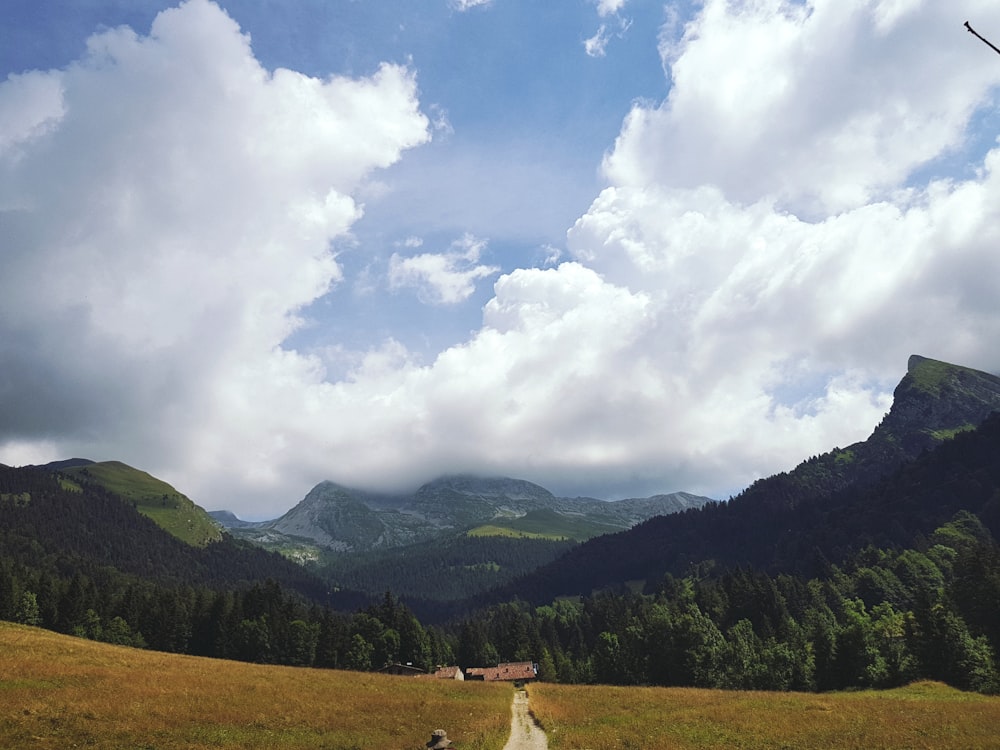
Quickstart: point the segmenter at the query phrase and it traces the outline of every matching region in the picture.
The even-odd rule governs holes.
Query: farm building
[[[432,679],[459,680],[465,680],[465,676],[460,667],[454,666],[445,666],[443,667],[438,667],[434,672],[417,675],[418,677]]]
[[[513,663],[502,663],[494,667],[474,667],[466,670],[466,679],[470,680],[523,682],[537,678],[537,665],[531,662],[515,662]]]

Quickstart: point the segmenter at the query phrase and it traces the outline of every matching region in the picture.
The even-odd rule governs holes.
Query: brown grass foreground
[[[825,694],[742,692],[686,689],[576,686],[533,684],[529,689],[531,709],[548,734],[550,748],[557,750],[616,747],[626,750],[786,749],[901,749],[966,750],[1000,748],[1000,698],[961,692],[937,683],[923,682],[892,691]]]
[[[463,750],[501,750],[509,734],[512,691],[509,685],[422,680],[373,674],[264,666],[143,651],[91,642],[36,629],[0,622],[0,747],[10,750],[22,748],[81,748],[150,750],[238,748],[408,750],[422,748],[435,728],[444,728]]]
[[[263,666],[158,653],[111,646],[0,622],[0,747],[10,750],[25,748],[92,748],[113,750],[246,749],[416,750],[423,747],[433,729],[444,727],[462,750],[501,750],[509,734],[511,690],[507,685],[420,680],[371,674]],[[682,689],[566,686],[541,683],[530,686],[531,708],[546,729],[552,750],[615,748],[653,750],[793,748],[952,749],[1000,748],[1000,698],[964,693],[936,683],[920,683],[895,691],[828,694],[764,693]]]

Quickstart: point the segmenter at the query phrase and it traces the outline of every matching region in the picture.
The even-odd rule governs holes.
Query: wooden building
[[[502,663],[494,667],[474,667],[466,670],[466,680],[524,682],[536,679],[537,675],[537,665],[532,662],[516,662],[512,663]]]

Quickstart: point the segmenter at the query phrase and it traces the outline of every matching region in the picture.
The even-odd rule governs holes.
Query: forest
[[[437,664],[487,665],[510,660],[538,661],[540,679],[558,682],[713,687],[780,690],[828,690],[858,687],[894,687],[921,677],[940,680],[960,688],[994,693],[1000,689],[995,659],[1000,639],[1000,548],[976,517],[964,512],[931,535],[924,550],[887,551],[869,547],[843,568],[832,567],[826,577],[807,580],[788,575],[771,576],[748,569],[719,570],[709,566],[681,579],[667,575],[653,593],[610,592],[533,607],[518,601],[497,605],[447,625],[426,627],[394,596],[348,614],[317,605],[271,581],[241,590],[218,591],[202,587],[158,585],[111,573],[34,574],[6,559],[0,570],[0,617],[96,640],[167,651],[263,663],[364,670],[404,661],[428,670]]]

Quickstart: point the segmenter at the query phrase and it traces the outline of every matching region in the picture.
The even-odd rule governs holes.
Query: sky
[[[537,482],[559,495],[613,499],[684,490],[723,499],[812,455],[865,438],[884,415],[911,353],[1000,372],[1000,57],[962,26],[1000,43],[1000,5],[986,0],[721,0],[658,3],[641,0],[218,0],[7,0],[0,8],[0,463],[22,465],[72,457],[123,461],[168,481],[200,505],[256,520],[282,515],[322,480],[379,491],[406,491],[447,472],[511,476]]]

